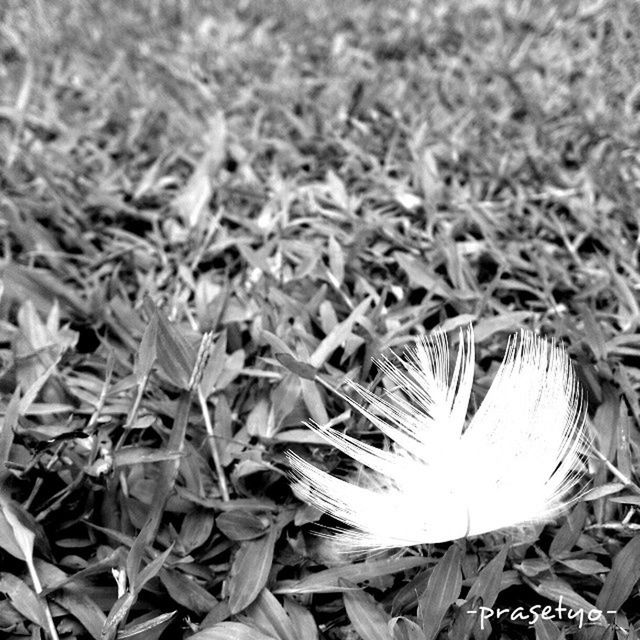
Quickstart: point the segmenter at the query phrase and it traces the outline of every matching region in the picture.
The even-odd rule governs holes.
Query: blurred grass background
[[[3,509],[19,512],[24,530],[36,532],[36,567],[45,588],[59,587],[46,598],[61,637],[132,637],[186,637],[200,628],[201,638],[436,638],[488,638],[465,614],[476,596],[508,608],[565,602],[619,612],[581,631],[575,620],[492,622],[494,638],[635,638],[640,570],[638,459],[639,402],[640,4],[629,1],[338,2],[158,0],[147,2],[4,1],[0,9],[0,195],[3,295],[0,301]],[[329,470],[345,464],[302,426],[310,417],[370,438],[369,428],[326,390],[282,366],[276,355],[283,352],[311,364],[337,385],[345,376],[376,383],[375,358],[438,326],[449,331],[473,321],[478,354],[475,396],[480,401],[499,363],[509,334],[525,326],[564,342],[587,394],[590,427],[603,458],[590,461],[593,491],[564,522],[533,532],[525,543],[509,547],[499,535],[468,541],[454,582],[438,583],[448,544],[351,564],[312,534],[321,515],[300,504],[288,489],[284,451],[290,447]],[[0,520],[0,627],[9,637],[23,637],[46,622],[9,517]],[[185,388],[204,332],[211,332],[201,399]],[[429,593],[446,593],[428,625]],[[345,593],[345,579],[367,589]],[[150,514],[159,519],[150,536]]]

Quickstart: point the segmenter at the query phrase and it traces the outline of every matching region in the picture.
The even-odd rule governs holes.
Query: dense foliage
[[[636,638],[639,598],[640,290],[640,4],[633,2],[440,0],[273,2],[6,0],[0,5],[0,184],[2,297],[0,301],[0,628],[4,637],[125,638],[269,639],[462,640],[469,638]],[[401,349],[437,326],[451,333],[473,322],[477,356],[473,398],[481,401],[504,354],[508,335],[524,326],[564,342],[585,391],[593,446],[586,495],[566,517],[548,526],[354,558],[342,556],[317,532],[330,522],[293,495],[287,475],[287,449],[336,474],[351,471],[348,461],[304,425],[312,419],[383,447],[381,435],[315,377],[337,387],[348,376],[378,392],[386,385],[375,358]],[[479,606],[505,611],[480,625]],[[587,625],[587,612],[612,612]]]

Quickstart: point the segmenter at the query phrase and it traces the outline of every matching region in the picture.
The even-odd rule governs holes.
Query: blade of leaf
[[[579,502],[567,517],[564,523],[559,529],[551,543],[549,550],[549,555],[554,558],[560,557],[563,553],[570,551],[577,542],[582,532],[587,515],[587,510],[584,502]]]
[[[134,622],[126,627],[118,633],[117,640],[157,640],[167,627],[178,611],[173,612],[162,614],[138,623]]]
[[[154,449],[150,447],[136,446],[135,445],[119,448],[114,454],[114,459],[113,464],[114,468],[138,464],[159,462],[166,461],[176,461],[183,457],[184,453],[162,449]]]
[[[536,640],[563,640],[565,637],[564,631],[560,630],[556,624],[551,620],[547,620],[539,617],[534,624]]]
[[[31,525],[36,526],[35,522],[29,522],[31,516],[19,504],[12,501],[0,491],[0,509],[6,522],[10,525],[15,540],[23,555],[29,571],[30,576],[37,594],[42,593],[42,585],[34,564],[33,552],[36,534]],[[47,623],[46,627],[54,640],[59,639],[46,598],[42,599],[41,604]]]
[[[274,638],[263,633],[246,624],[238,622],[222,622],[198,632],[191,636],[188,640],[274,640]]]
[[[470,589],[467,595],[467,601],[480,596],[484,607],[493,607],[500,591],[503,570],[508,551],[506,544],[501,550],[480,572]]]
[[[632,538],[614,558],[611,569],[597,598],[596,605],[600,610],[605,612],[619,610],[630,595],[634,587],[640,578],[640,534]]]
[[[52,364],[26,389],[24,394],[20,400],[18,411],[20,415],[25,415],[25,414],[33,403],[44,386],[55,370],[60,359],[59,355]]]
[[[65,609],[80,622],[95,640],[100,640],[101,630],[106,620],[106,616],[94,600],[80,590],[64,589],[54,594],[51,598],[54,602]]]
[[[212,533],[214,524],[214,516],[210,511],[200,510],[196,510],[188,513],[183,521],[180,531],[176,546],[180,548],[180,553],[185,555],[204,544]]]
[[[324,425],[329,422],[329,417],[327,412],[317,385],[315,382],[303,379],[301,383],[302,396],[305,404],[312,418],[317,424]]]
[[[30,587],[20,579],[10,573],[4,572],[0,572],[0,592],[6,595],[9,599],[12,605],[24,616],[44,629],[48,628],[48,620],[42,602]]]
[[[164,552],[160,554],[144,567],[144,568],[135,579],[134,585],[136,593],[139,593],[145,584],[159,573],[168,557],[171,553],[173,549],[173,544],[171,544]]]
[[[245,610],[245,614],[259,629],[268,634],[281,640],[297,640],[299,636],[297,635],[292,622],[283,607],[269,590],[265,588],[260,593],[251,605]]]
[[[233,562],[230,574],[229,585],[229,604],[232,614],[239,613],[252,603],[267,583],[272,564],[275,543],[278,536],[278,527],[272,526],[267,534],[258,539],[245,541],[241,543]]]
[[[276,353],[275,356],[279,363],[281,364],[290,371],[303,379],[314,380],[318,372],[318,368],[297,359],[288,353]]]
[[[318,628],[311,612],[303,606],[291,598],[286,597],[284,601],[284,607],[288,615],[292,622],[295,632],[297,638],[303,638],[306,640],[318,640],[319,635]]]
[[[204,153],[197,163],[193,172],[186,184],[173,201],[173,205],[187,227],[192,228],[198,226],[209,210],[209,201],[213,193],[213,182],[212,178],[218,170],[225,156],[227,129],[223,113],[220,111],[210,119],[209,131],[203,136],[207,146]]]
[[[115,602],[106,618],[101,631],[101,640],[113,640],[116,636],[118,631],[118,627],[125,621],[128,614],[136,599],[136,594],[132,592],[128,591]]]
[[[371,304],[371,297],[367,297],[356,307],[344,321],[336,325],[332,330],[322,341],[308,360],[308,364],[312,367],[317,368],[321,366],[327,360],[331,354],[349,338],[354,325],[364,317],[365,313]]]
[[[267,531],[269,524],[266,520],[253,513],[248,512],[238,509],[239,510],[224,513],[217,517],[216,521],[216,525],[219,531],[223,533],[228,539],[239,541],[256,539],[264,535]]]
[[[203,587],[180,572],[176,570],[163,568],[160,573],[160,580],[173,600],[187,609],[201,615],[208,613],[217,603],[216,598],[212,595]]]
[[[6,288],[5,293],[16,300],[22,301],[26,299],[31,299],[38,309],[47,314],[56,299],[62,302],[80,317],[86,317],[90,314],[87,304],[75,294],[73,288],[65,286],[62,281],[53,277],[46,270],[28,268],[12,262],[0,270]]]
[[[134,373],[139,384],[150,374],[157,355],[157,351],[158,315],[154,314],[145,328],[139,347],[134,367]]]
[[[158,310],[156,314],[157,322],[157,337],[156,341],[157,361],[166,376],[178,387],[182,389],[187,389],[196,360],[196,354],[194,350],[184,337],[177,326],[172,323]]]
[[[343,592],[343,598],[347,615],[356,631],[363,640],[393,640],[388,625],[390,617],[378,604],[373,597],[357,588]],[[356,587],[345,581],[341,581],[343,586],[347,587],[352,586]]]
[[[417,557],[408,557],[344,565],[318,572],[298,581],[282,582],[272,592],[281,594],[330,593],[346,591],[344,587],[338,585],[341,579],[356,583],[422,566],[430,562],[427,558]]]
[[[424,634],[421,628],[414,622],[404,617],[396,617],[391,620],[389,625],[393,636],[393,640],[425,640]]]
[[[445,615],[450,605],[459,597],[462,585],[461,563],[462,553],[461,547],[453,543],[434,569],[429,579],[426,591],[419,599],[419,615],[422,622],[422,628],[427,640],[433,640],[439,632]]]
[[[538,594],[559,604],[561,597],[563,605],[576,611],[583,610],[588,611],[593,610],[595,606],[574,591],[570,584],[558,578],[546,578],[541,580],[536,584],[523,577],[523,581],[527,582]],[[599,617],[595,624],[601,626],[606,626],[606,622],[603,617]]]
[[[0,481],[9,473],[6,468],[6,464],[9,459],[10,453],[14,438],[14,434],[18,419],[18,408],[20,400],[20,390],[17,386],[12,396],[4,411],[4,416],[0,418]]]
[[[152,502],[145,526],[145,542],[148,546],[154,542],[158,532],[166,504],[170,494],[174,487],[179,468],[179,460],[170,460],[160,463],[159,475],[154,493]],[[167,449],[181,454],[184,449],[184,443],[193,394],[193,390],[185,390],[180,395],[174,421],[167,445]]]
[[[478,606],[482,601],[479,597],[473,598],[468,597],[461,607],[456,610],[455,618],[450,633],[450,640],[469,640],[473,631],[474,639],[478,640],[482,637],[474,628],[477,624],[480,628],[480,623],[478,614]]]
[[[227,334],[225,330],[215,343],[212,349],[208,360],[203,371],[200,385],[205,398],[208,398],[215,389],[218,381],[224,369],[227,358],[226,352],[227,346]]]

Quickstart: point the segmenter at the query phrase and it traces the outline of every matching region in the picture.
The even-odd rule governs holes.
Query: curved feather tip
[[[366,408],[346,396],[342,396],[392,441],[389,449],[380,449],[333,429],[309,425],[331,445],[347,454],[364,467],[357,477],[345,480],[328,474],[293,453],[288,454],[294,478],[294,489],[300,498],[354,528],[338,536],[350,548],[384,548],[448,541],[522,524],[541,522],[555,517],[573,501],[567,498],[579,483],[584,471],[579,457],[587,450],[584,403],[570,360],[563,349],[526,330],[510,338],[504,359],[482,404],[465,428],[474,370],[474,344],[472,327],[461,331],[457,357],[451,374],[447,339],[443,333],[418,341],[399,367],[385,358],[378,364],[390,382],[390,391],[381,397],[355,383],[348,383],[367,404]]]

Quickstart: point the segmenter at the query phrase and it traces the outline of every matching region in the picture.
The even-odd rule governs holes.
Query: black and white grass
[[[377,363],[390,382],[390,391],[380,397],[353,381],[348,383],[367,406],[342,394],[345,400],[377,427],[391,441],[388,449],[380,449],[331,428],[308,425],[329,443],[362,465],[362,470],[347,480],[332,476],[294,454],[289,454],[295,492],[301,499],[352,527],[337,534],[336,541],[352,550],[379,549],[449,541],[506,528],[549,521],[562,513],[575,499],[585,468],[582,459],[589,445],[585,427],[585,403],[569,358],[562,347],[524,329],[510,338],[503,361],[479,409],[467,423],[467,413],[472,387],[475,357],[472,327],[461,330],[454,370],[450,376],[449,341],[441,331],[418,341],[398,366],[385,357]]]

